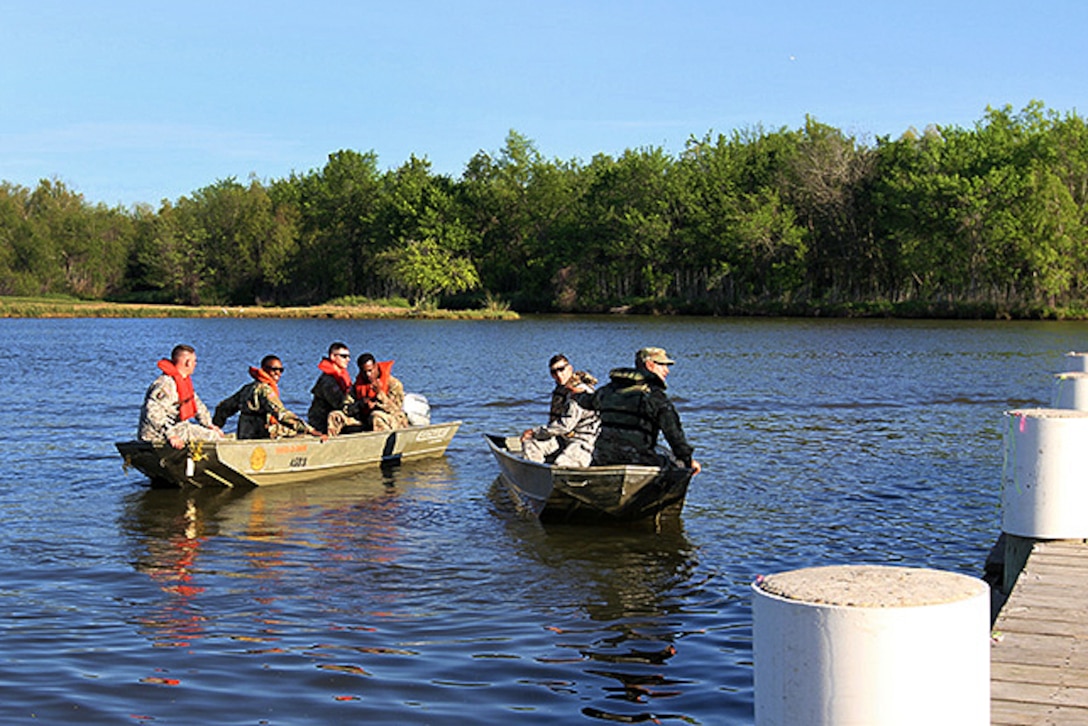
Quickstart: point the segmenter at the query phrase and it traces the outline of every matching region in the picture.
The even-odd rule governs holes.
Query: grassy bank
[[[76,300],[67,298],[0,297],[0,317],[11,318],[281,318],[369,319],[385,318],[470,319],[505,320],[518,319],[518,314],[509,310],[495,309],[458,310],[424,309],[367,303],[351,304],[331,304],[303,307],[187,306]]]
[[[244,306],[190,306],[81,300],[65,297],[0,297],[0,318],[217,318],[447,319],[514,320],[521,316],[504,305],[490,304],[481,309],[449,309],[414,308],[401,301],[371,301],[356,297],[339,299],[322,305],[299,307]],[[742,305],[723,310],[713,310],[679,301],[653,302],[647,301],[596,312],[653,316],[672,315],[754,317],[894,318],[913,319],[1088,320],[1088,308],[1081,306],[1054,307],[1042,305],[1018,305],[1000,306],[987,303],[857,302]]]

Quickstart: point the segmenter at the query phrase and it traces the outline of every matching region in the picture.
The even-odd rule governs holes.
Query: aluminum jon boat
[[[528,514],[546,521],[595,522],[629,522],[647,519],[660,514],[679,513],[683,506],[688,486],[695,470],[681,467],[658,467],[639,465],[617,465],[582,467],[561,467],[529,461],[520,456],[519,438],[485,434],[485,439],[501,470],[501,478],[517,507]]]
[[[269,440],[228,438],[213,442],[193,442],[178,451],[166,443],[155,444],[141,441],[116,442],[116,446],[124,461],[125,468],[134,467],[149,478],[153,486],[216,486],[239,487],[262,486],[344,476],[363,469],[415,459],[442,456],[461,424],[457,421],[385,431],[355,433],[331,437],[323,443],[319,438],[307,436]]]

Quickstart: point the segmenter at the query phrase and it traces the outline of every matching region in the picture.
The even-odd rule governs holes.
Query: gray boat
[[[501,478],[517,507],[528,515],[546,521],[589,522],[629,522],[649,519],[662,515],[678,514],[682,510],[688,486],[695,470],[682,467],[658,467],[639,465],[617,465],[582,467],[561,467],[525,460],[520,454],[521,446],[518,438],[485,434],[485,439],[500,468]]]
[[[461,424],[456,421],[384,431],[347,434],[329,438],[323,442],[318,438],[307,436],[269,440],[228,438],[213,442],[193,442],[178,451],[166,443],[155,444],[141,441],[116,442],[116,447],[123,458],[126,469],[131,466],[148,477],[153,486],[215,486],[242,487],[261,486],[345,476],[363,469],[415,459],[442,456]]]

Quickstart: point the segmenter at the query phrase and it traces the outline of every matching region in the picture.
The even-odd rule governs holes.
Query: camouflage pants
[[[215,441],[224,437],[215,430],[193,422],[187,421],[183,421],[172,427],[169,431],[169,436],[176,436],[187,442],[192,441]]]
[[[583,441],[568,439],[553,438],[547,439],[528,439],[522,443],[522,454],[527,460],[542,463],[546,462],[562,467],[585,467],[590,465],[592,457],[592,447]]]
[[[375,410],[370,415],[370,419],[371,429],[375,431],[386,431],[408,427],[409,423],[406,415],[402,412],[391,413],[385,411]]]
[[[327,423],[328,423],[327,432],[329,436],[337,436],[343,433],[352,433],[364,430],[364,426],[362,422],[340,411],[333,411],[328,414]]]

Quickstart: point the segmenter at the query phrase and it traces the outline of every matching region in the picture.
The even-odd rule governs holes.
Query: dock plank
[[[994,635],[991,651],[991,722],[1002,726],[1037,724],[1088,724],[1088,545],[1082,540],[1035,542],[1027,561],[993,627]]]

